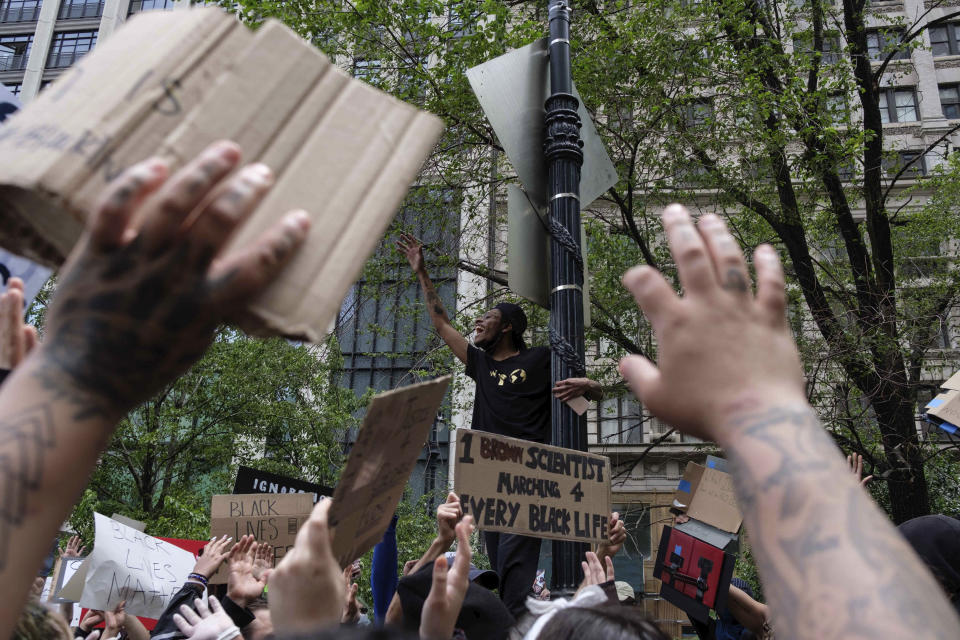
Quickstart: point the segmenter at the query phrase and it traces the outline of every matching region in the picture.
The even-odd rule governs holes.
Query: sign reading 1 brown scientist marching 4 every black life
[[[606,539],[610,505],[609,461],[606,457],[468,429],[458,429],[456,433],[455,490],[459,496],[464,513],[473,515],[479,528],[489,530],[547,538],[581,541],[602,541]]]

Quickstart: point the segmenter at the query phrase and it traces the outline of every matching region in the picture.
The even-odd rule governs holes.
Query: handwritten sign
[[[450,381],[450,375],[438,379],[378,394],[371,403],[336,490],[329,516],[330,524],[336,528],[333,547],[341,567],[345,567],[379,542],[391,519],[435,419]]]
[[[308,519],[314,505],[312,494],[302,493],[282,494],[245,494],[213,495],[211,506],[211,536],[231,536],[235,542],[245,535],[253,535],[258,542],[272,544],[275,562],[279,561],[293,546],[298,529]],[[208,581],[212,584],[224,584],[227,580],[227,571],[225,565]]]
[[[464,513],[472,514],[481,529],[547,538],[580,541],[601,541],[606,538],[608,519],[610,515],[610,464],[606,457],[468,429],[458,429],[455,474],[455,491],[459,494]]]
[[[233,494],[272,493],[308,493],[312,495],[315,504],[321,496],[332,496],[333,490],[322,485],[255,469],[241,465],[238,469]]]
[[[192,554],[162,540],[149,536],[96,512],[94,551],[75,569],[75,573],[58,595],[67,600],[73,601],[79,587],[81,591],[78,601],[82,607],[111,611],[120,601],[126,600],[126,613],[157,619],[168,605],[172,597],[180,588],[196,562]]]
[[[737,504],[732,478],[728,473],[691,462],[686,465],[683,476],[674,495],[674,507],[685,511],[688,516],[729,533],[737,533],[743,520]]]

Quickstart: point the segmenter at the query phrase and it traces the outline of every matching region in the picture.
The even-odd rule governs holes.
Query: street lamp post
[[[579,104],[572,89],[570,42],[570,8],[567,0],[549,0],[550,95],[546,102],[546,132],[544,150],[548,166],[549,227],[551,238],[550,342],[552,353],[552,382],[585,375],[584,358],[584,321],[583,298],[584,261],[581,249],[580,183],[583,154],[580,133],[581,122],[577,112]],[[580,561],[588,548],[586,544],[554,541],[553,548],[552,592],[559,596],[573,594],[581,578]],[[554,445],[583,451],[587,451],[586,418],[577,414],[566,404],[554,398],[552,402],[552,436]]]

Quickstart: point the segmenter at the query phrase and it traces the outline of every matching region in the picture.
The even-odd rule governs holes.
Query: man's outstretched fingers
[[[215,301],[226,311],[243,309],[251,299],[273,281],[303,243],[310,228],[310,219],[305,212],[299,211],[290,214],[266,232],[250,246],[226,257],[215,264],[212,275],[211,293]]]
[[[772,326],[781,327],[786,326],[786,302],[785,279],[782,265],[776,252],[771,245],[760,245],[754,253],[754,261],[757,277],[757,294],[756,299],[762,311]]]
[[[332,555],[332,550],[330,542],[330,532],[328,524],[328,514],[332,504],[332,500],[327,499],[318,502],[304,527],[306,531],[305,543],[309,552],[314,555],[323,557]]]
[[[670,308],[679,302],[679,298],[660,272],[647,265],[632,268],[625,273],[622,279],[623,284],[631,293],[650,323],[655,326],[659,324],[664,314],[668,313]]]
[[[209,146],[200,155],[177,172],[167,181],[150,204],[151,209],[143,223],[141,231],[144,250],[153,251],[165,246],[179,236],[183,224],[188,217],[208,196],[215,186],[235,168],[240,161],[241,153],[240,149],[235,143],[228,141],[220,141]]]
[[[164,183],[168,175],[168,166],[161,158],[152,158],[131,167],[110,183],[98,204],[95,206],[90,225],[90,236],[94,245],[103,248],[113,248],[123,243],[134,211],[140,207],[144,200]]]
[[[706,244],[712,258],[717,278],[722,288],[732,293],[746,295],[751,292],[749,273],[745,259],[739,245],[734,237],[729,231],[725,222],[719,216],[712,214],[706,214],[699,221],[697,227]]]
[[[662,216],[663,224],[672,253],[675,259],[681,286],[688,292],[701,293],[710,292],[717,286],[718,282],[712,261],[705,243],[686,208],[678,204],[671,204],[664,210]]]
[[[208,264],[224,245],[236,227],[252,212],[263,197],[274,184],[274,174],[266,165],[257,163],[243,168],[225,182],[217,191],[215,196],[205,204],[193,220],[188,222],[191,242],[191,259],[201,264]]]
[[[619,370],[633,392],[644,403],[648,405],[657,394],[662,380],[660,369],[644,356],[637,355],[623,357],[619,364]]]

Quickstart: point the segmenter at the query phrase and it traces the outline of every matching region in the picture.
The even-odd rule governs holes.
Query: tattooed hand
[[[164,161],[153,158],[133,167],[113,182],[91,217],[88,228],[66,263],[47,322],[47,338],[41,349],[44,364],[38,373],[45,384],[68,397],[78,408],[78,413],[118,417],[186,370],[207,348],[219,323],[237,319],[248,303],[276,277],[305,237],[310,224],[305,212],[291,213],[252,245],[228,255],[220,255],[231,234],[269,190],[274,180],[268,167],[250,164],[228,178],[240,161],[240,150],[233,142],[214,144],[170,178]]]
[[[659,272],[646,265],[627,271],[623,280],[653,327],[659,348],[659,367],[641,356],[631,356],[621,361],[621,371],[637,395],[655,415],[688,434],[722,443],[723,435],[718,428],[725,416],[745,406],[773,397],[806,403],[800,359],[785,319],[784,275],[775,251],[770,246],[759,246],[754,255],[758,284],[756,296],[750,291],[747,265],[739,246],[720,217],[705,214],[695,226],[684,206],[670,205],[663,213],[663,223],[685,295],[679,298]]]

